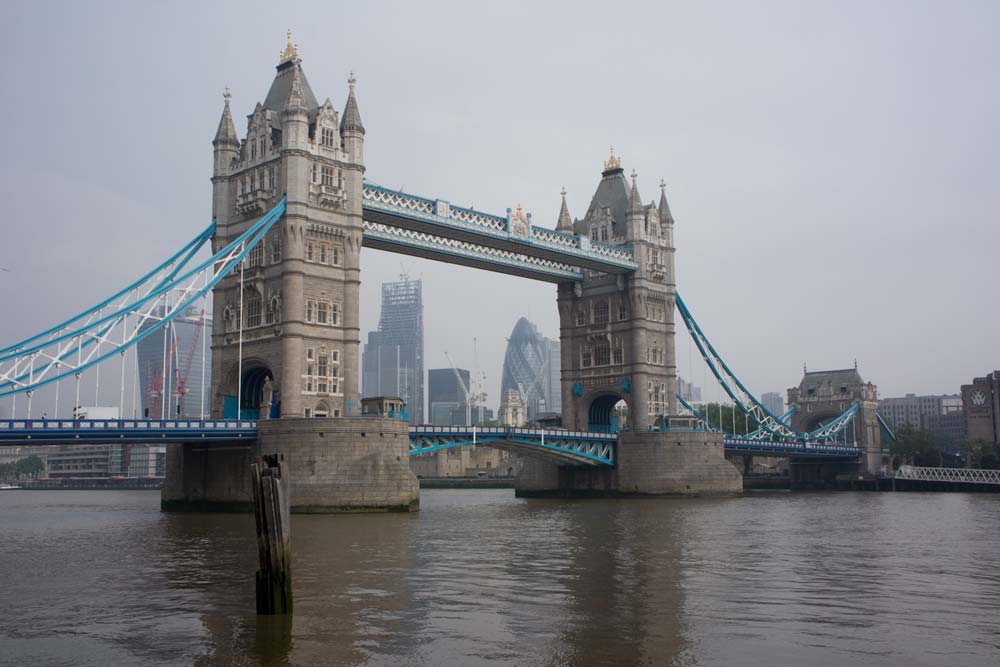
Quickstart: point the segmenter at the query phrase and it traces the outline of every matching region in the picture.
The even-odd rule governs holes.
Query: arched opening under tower
[[[249,419],[258,419],[264,399],[265,389],[265,383],[269,380],[273,381],[273,375],[269,369],[263,366],[255,366],[244,371],[242,375],[241,386],[240,418]],[[269,416],[273,418],[280,417],[280,404],[278,400],[277,391],[272,398]]]
[[[588,410],[588,431],[602,433],[602,432],[615,433],[628,430],[628,406],[625,400],[616,394],[604,394],[593,399]]]

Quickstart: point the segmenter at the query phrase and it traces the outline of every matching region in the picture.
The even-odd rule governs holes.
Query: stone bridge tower
[[[851,407],[856,401],[861,405],[854,424],[847,429],[847,442],[856,440],[864,452],[861,472],[875,474],[883,461],[881,430],[877,415],[877,387],[870,382],[864,382],[856,366],[851,369],[805,372],[799,386],[787,389],[788,406],[797,408],[791,420],[791,427],[796,431],[809,432],[832,420]]]
[[[290,36],[269,91],[248,117],[247,132],[242,141],[236,133],[228,93],[214,142],[213,215],[217,226],[212,246],[218,251],[286,197],[286,211],[263,240],[249,252],[244,266],[219,282],[214,291],[212,416],[259,418],[256,440],[243,447],[207,448],[199,441],[168,446],[166,479],[161,492],[161,509],[242,511],[253,507],[249,468],[255,454],[283,454],[283,475],[289,479],[289,504],[292,512],[411,511],[419,506],[419,484],[409,468],[407,427],[404,421],[378,415],[362,415],[358,399],[359,298],[365,132],[355,96],[353,75],[342,116],[328,99],[320,105],[312,92]]]
[[[662,185],[659,205],[642,203],[634,173],[628,186],[619,159],[612,154],[602,171],[602,178],[583,219],[572,221],[564,199],[556,230],[579,235],[595,249],[605,244],[630,246],[637,268],[630,276],[614,276],[585,270],[583,281],[559,284],[557,296],[560,317],[562,410],[563,426],[572,430],[619,431],[615,469],[575,468],[525,460],[515,488],[518,495],[672,495],[741,493],[743,480],[735,467],[725,460],[722,434],[696,430],[696,419],[677,415],[674,314],[675,300],[673,220]],[[615,409],[620,400],[627,405],[627,414]]]
[[[563,425],[578,430],[615,430],[643,431],[660,426],[666,415],[676,415],[676,375],[674,349],[674,272],[673,221],[662,184],[659,205],[642,203],[634,172],[629,187],[619,160],[613,153],[603,168],[601,180],[583,220],[571,221],[564,198],[556,231],[582,235],[593,246],[604,244],[631,246],[639,269],[629,277],[586,271],[583,282],[559,284],[558,293],[561,341]],[[628,406],[626,422],[613,408],[622,399]]]
[[[320,105],[304,75],[298,53],[290,38],[266,97],[248,116],[247,135],[239,140],[231,116],[229,91],[214,142],[213,215],[217,225],[213,245],[216,250],[237,237],[286,195],[286,213],[246,260],[241,304],[239,271],[221,281],[214,291],[213,377],[212,410],[214,417],[235,417],[238,396],[244,417],[345,416],[358,411],[359,260],[362,232],[362,196],[364,131],[355,95],[353,75],[342,116],[328,99]],[[242,321],[242,351],[240,347],[240,317]],[[242,355],[242,373],[237,367]]]

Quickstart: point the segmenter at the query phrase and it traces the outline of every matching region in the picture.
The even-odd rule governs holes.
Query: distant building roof
[[[800,385],[800,390],[816,389],[823,385],[828,384],[838,387],[841,386],[857,386],[866,384],[855,367],[850,369],[806,372]]]

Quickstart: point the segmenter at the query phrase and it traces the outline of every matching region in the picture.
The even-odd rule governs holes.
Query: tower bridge
[[[288,43],[265,98],[248,114],[246,136],[237,136],[228,90],[214,141],[212,224],[162,265],[99,304],[32,337],[0,349],[0,397],[10,396],[16,417],[18,395],[27,419],[0,422],[0,441],[63,442],[147,438],[169,442],[163,509],[231,509],[249,504],[249,457],[255,453],[284,453],[291,469],[293,510],[338,511],[416,508],[419,490],[407,462],[408,455],[476,443],[515,449],[527,455],[516,489],[519,495],[631,495],[740,493],[741,475],[723,456],[726,451],[809,458],[872,473],[881,453],[878,427],[871,431],[873,388],[837,394],[820,412],[812,412],[811,394],[795,398],[807,407],[787,419],[770,414],[718,354],[675,289],[673,219],[661,181],[659,202],[643,202],[635,172],[627,179],[620,158],[611,153],[583,218],[572,218],[564,196],[554,230],[536,225],[519,204],[500,216],[382,187],[366,180],[365,137],[354,77],[350,77],[342,113],[328,99],[319,103],[307,80],[296,48]],[[362,246],[555,283],[560,321],[562,429],[415,429],[381,412],[363,416],[358,409],[359,294]],[[101,425],[31,420],[32,393],[48,384],[65,385],[79,399],[81,378],[109,359],[128,359],[139,339],[163,328],[193,304],[206,305],[212,295],[210,409],[197,420],[119,420]],[[725,433],[692,406],[680,406],[676,395],[675,310],[725,393],[756,427],[754,434]],[[622,400],[628,405],[629,429],[618,433],[612,410]],[[200,264],[192,258],[209,243],[214,256]],[[126,405],[123,362],[120,407]]]

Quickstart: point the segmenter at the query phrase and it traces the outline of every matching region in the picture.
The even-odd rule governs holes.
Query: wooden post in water
[[[289,506],[287,478],[283,476],[284,455],[280,454],[258,456],[252,466],[252,479],[259,563],[260,568],[256,574],[256,606],[258,615],[292,614],[291,553]]]

